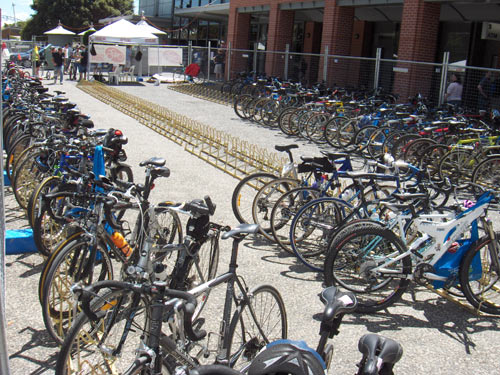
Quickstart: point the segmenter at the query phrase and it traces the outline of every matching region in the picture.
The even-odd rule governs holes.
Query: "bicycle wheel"
[[[486,189],[493,190],[497,190],[500,185],[500,176],[498,172],[500,165],[500,155],[496,155],[488,158],[479,163],[474,169],[472,176],[472,182],[475,184],[480,185]]]
[[[98,241],[97,248],[95,254],[90,250],[91,244],[87,239],[80,237],[61,250],[51,264],[50,268],[47,272],[44,282],[41,302],[43,319],[46,328],[51,337],[58,343],[62,343],[76,315],[80,312],[71,290],[72,286],[76,283],[81,283],[86,286],[98,281],[113,279],[113,270],[111,260],[104,242]]]
[[[323,271],[324,258],[331,237],[342,223],[344,218],[352,212],[352,206],[341,199],[325,197],[314,200],[305,205],[297,212],[290,225],[290,245],[294,253],[301,262],[314,271]]]
[[[366,125],[359,129],[354,136],[353,143],[360,152],[367,157],[370,157],[370,155],[367,148],[370,142],[372,136],[380,127],[373,125]]]
[[[280,247],[286,251],[293,254],[293,251],[290,245],[290,225],[293,218],[299,210],[302,207],[310,201],[319,197],[320,193],[319,189],[310,187],[300,187],[291,190],[282,195],[273,206],[270,217],[270,226],[274,241],[279,244]]]
[[[179,252],[177,256],[176,264],[174,265],[169,288],[183,290],[190,290],[216,277],[219,257],[219,234],[211,231],[208,238],[194,254],[188,255],[184,252]],[[192,317],[193,322],[197,319],[208,300],[210,289],[198,296],[198,303]]]
[[[391,127],[385,126],[379,127],[371,134],[370,139],[367,145],[367,150],[372,159],[379,160],[384,153],[386,152],[384,148],[384,144],[388,137],[392,134],[394,130]]]
[[[390,230],[374,226],[365,226],[358,228],[354,226],[348,229],[341,238],[337,237],[335,242],[329,245],[327,258],[325,262],[324,271],[325,282],[327,286],[335,285],[355,293],[358,300],[357,312],[370,313],[385,309],[399,300],[409,284],[409,276],[411,272],[411,258],[407,256],[388,265],[378,272],[369,272],[373,269],[404,253],[406,248],[399,238]]]
[[[416,139],[409,142],[403,149],[403,159],[407,162],[413,165],[418,165],[423,155],[423,151],[429,147],[438,143],[430,138],[419,138],[421,139]]]
[[[150,309],[149,301],[145,298],[138,296],[129,290],[115,289],[100,292],[98,297],[94,298],[91,304],[91,310],[97,313],[98,321],[90,321],[86,314],[82,313],[74,320],[73,325],[62,345],[56,364],[56,375],[77,374],[81,375],[106,374],[124,374],[133,369],[137,351],[145,341],[149,331]],[[121,339],[126,331],[126,341],[122,344]]]
[[[429,174],[430,178],[434,181],[441,181],[441,178],[439,174],[439,165],[440,161],[443,157],[449,150],[448,146],[441,144],[435,144],[437,145],[432,145],[423,149],[420,160],[418,164],[419,168],[426,169]]]
[[[468,184],[466,183],[471,181],[472,173],[472,168],[474,167],[472,151],[461,149],[456,149],[449,152],[442,157],[439,164],[439,175],[441,180],[447,177],[454,186],[463,186]]]
[[[252,223],[252,205],[257,192],[268,182],[277,178],[275,175],[265,172],[256,172],[258,173],[251,174],[241,180],[236,186],[233,192],[231,200],[232,208],[234,214],[239,223]]]
[[[252,204],[252,211],[253,223],[260,225],[260,233],[269,240],[273,241],[273,238],[271,234],[270,219],[270,214],[277,200],[285,193],[298,186],[299,182],[298,180],[289,178],[279,178],[271,181],[264,185],[256,194]]]
[[[250,95],[239,95],[236,99],[233,106],[235,112],[237,116],[243,119],[247,119],[248,117],[247,116],[246,109],[248,105],[254,98]]]
[[[278,117],[278,118],[277,122],[280,129],[284,134],[289,135],[293,135],[293,133],[290,128],[290,119],[292,115],[297,109],[293,107],[289,107],[282,110]]]
[[[283,300],[279,292],[273,287],[269,285],[262,285],[253,289],[248,293],[250,305],[245,302],[241,304],[232,317],[228,332],[228,340],[229,344],[227,356],[230,367],[240,369],[250,362],[258,353],[258,352],[270,342],[281,339],[287,338],[287,319],[285,307]],[[255,313],[253,317],[251,310]]]
[[[460,286],[467,300],[472,306],[480,311],[490,314],[500,315],[500,289],[498,284],[500,277],[500,269],[496,268],[499,261],[497,252],[500,247],[499,241],[500,233],[496,233],[497,249],[494,249],[494,242],[490,238],[486,236],[480,239],[472,248],[468,250],[462,262],[459,273],[460,277]],[[498,257],[494,262],[494,256]]]
[[[333,117],[327,121],[327,122],[324,127],[324,132],[323,137],[325,140],[331,147],[336,148],[340,148],[340,146],[337,141],[337,130],[339,126],[338,118],[342,119],[344,117],[340,117],[336,116],[338,117]]]
[[[42,195],[48,193],[55,188],[61,183],[61,178],[58,176],[49,176],[42,181],[31,195],[27,205],[27,214],[29,225],[33,228],[36,216],[40,213]]]
[[[327,142],[324,137],[325,129],[326,124],[330,118],[330,115],[326,113],[317,113],[312,116],[308,121],[306,125],[306,132],[307,138],[315,143],[319,144],[323,144]]]
[[[346,118],[339,117],[339,122],[337,130],[337,143],[343,150],[353,143],[355,135],[359,129],[358,120],[345,117]]]
[[[32,142],[32,136],[26,135],[17,139],[15,143],[12,147],[7,155],[5,167],[5,170],[9,179],[11,179],[12,171],[15,167],[21,153],[28,148]]]
[[[16,200],[23,209],[26,209],[28,204],[29,199],[37,187],[40,181],[42,181],[47,175],[48,169],[45,167],[49,166],[45,162],[41,160],[42,153],[38,153],[29,159],[25,159],[21,164],[17,166],[14,178],[12,182],[13,189]]]

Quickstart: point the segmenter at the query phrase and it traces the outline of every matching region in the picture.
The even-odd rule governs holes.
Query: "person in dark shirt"
[[[79,81],[88,79],[87,78],[87,73],[88,57],[88,53],[87,49],[83,46],[82,46],[80,51],[81,57],[79,68],[79,73],[80,73],[79,77]]]
[[[489,107],[492,94],[493,90],[493,84],[491,76],[491,71],[487,71],[485,75],[481,80],[477,87],[479,92],[478,101],[478,110],[487,110]]]
[[[54,85],[55,83],[56,85],[58,76],[60,77],[60,84],[64,83],[63,82],[63,64],[64,66],[63,52],[61,47],[59,47],[57,51],[53,52],[52,57],[54,65]]]

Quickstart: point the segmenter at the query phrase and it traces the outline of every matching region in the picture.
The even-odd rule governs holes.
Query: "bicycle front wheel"
[[[343,236],[338,235],[330,246],[324,268],[325,282],[327,286],[335,285],[355,293],[358,300],[357,312],[371,313],[385,309],[399,300],[409,284],[409,276],[411,272],[411,260],[408,255],[383,267],[380,267],[406,251],[405,247],[401,240],[390,230],[371,225],[366,226],[346,228]],[[371,272],[377,267],[377,271]]]
[[[243,302],[233,315],[229,330],[229,340],[228,355],[230,367],[240,369],[253,360],[260,350],[270,342],[281,339],[287,338],[287,319],[285,305],[279,292],[273,287],[269,285],[262,285],[252,289],[249,293],[249,303]]]
[[[494,248],[494,243],[492,239],[488,237],[483,237],[478,241],[476,246],[469,250],[464,257],[460,270],[460,286],[468,302],[477,309],[483,312],[490,314],[500,315],[500,285],[499,287],[500,271],[496,265],[500,260],[498,259],[498,252]],[[500,248],[500,241],[497,240],[497,249]],[[497,233],[495,237],[500,239],[500,233]],[[497,257],[496,262],[494,259],[495,255]]]
[[[324,259],[328,244],[336,231],[342,223],[344,218],[351,213],[352,207],[347,203],[340,199],[324,197],[314,200],[302,207],[297,213],[293,219],[290,226],[290,246],[297,257],[301,262],[314,271],[323,271]]]
[[[56,375],[76,374],[80,375],[107,374],[115,375],[128,373],[136,368],[134,364],[136,353],[149,332],[150,308],[149,301],[128,290],[118,289],[104,292],[95,298],[91,304],[92,311],[96,313],[98,320],[94,321],[90,320],[85,313],[79,314],[64,341],[56,363]],[[121,343],[124,333],[126,333],[126,341]]]
[[[277,178],[276,176],[270,173],[262,172],[257,172],[242,179],[236,186],[233,192],[231,202],[233,212],[239,223],[253,223],[252,212],[252,204],[257,193],[268,182]]]
[[[79,238],[61,250],[51,264],[50,268],[47,272],[42,289],[42,297],[41,301],[44,324],[51,337],[58,343],[62,343],[66,334],[69,330],[75,317],[79,311],[77,304],[71,291],[71,287],[76,283],[80,282],[84,285],[89,285],[97,281],[113,279],[113,272],[111,260],[103,243],[99,244],[93,255],[89,249],[91,245],[87,239]]]

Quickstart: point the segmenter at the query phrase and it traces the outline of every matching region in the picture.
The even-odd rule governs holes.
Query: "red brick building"
[[[194,45],[206,46],[209,40],[214,47],[214,39],[202,32],[205,22],[218,22],[218,39],[223,40],[234,49],[263,51],[258,54],[258,71],[270,75],[284,76],[284,52],[288,46],[290,52],[312,54],[304,56],[292,56],[287,63],[289,76],[303,76],[309,83],[326,77],[329,84],[359,86],[373,79],[371,62],[358,59],[329,58],[326,63],[321,55],[352,56],[374,58],[380,47],[383,59],[393,59],[426,62],[442,62],[444,52],[450,52],[449,62],[467,61],[467,65],[500,69],[500,0],[257,0],[174,0],[172,4],[173,24],[189,24],[189,32],[183,32],[187,41],[176,40],[182,44],[190,40]],[[386,62],[381,63],[379,84],[404,96],[420,92],[425,93],[430,90],[431,78],[435,81],[440,72],[431,66],[416,67],[412,64]],[[233,73],[252,68],[251,53],[232,53],[229,69]],[[170,0],[146,0],[164,2]]]

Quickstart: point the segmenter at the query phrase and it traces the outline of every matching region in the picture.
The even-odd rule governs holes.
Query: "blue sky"
[[[2,12],[2,24],[7,23],[13,23],[12,19],[5,19],[4,16],[14,17],[14,10],[16,19],[21,20],[25,20],[30,17],[33,11],[30,6],[33,2],[32,0],[0,0],[0,8]],[[134,0],[134,9],[137,13],[137,9],[139,0]],[[12,4],[15,4],[14,9],[12,5]]]

